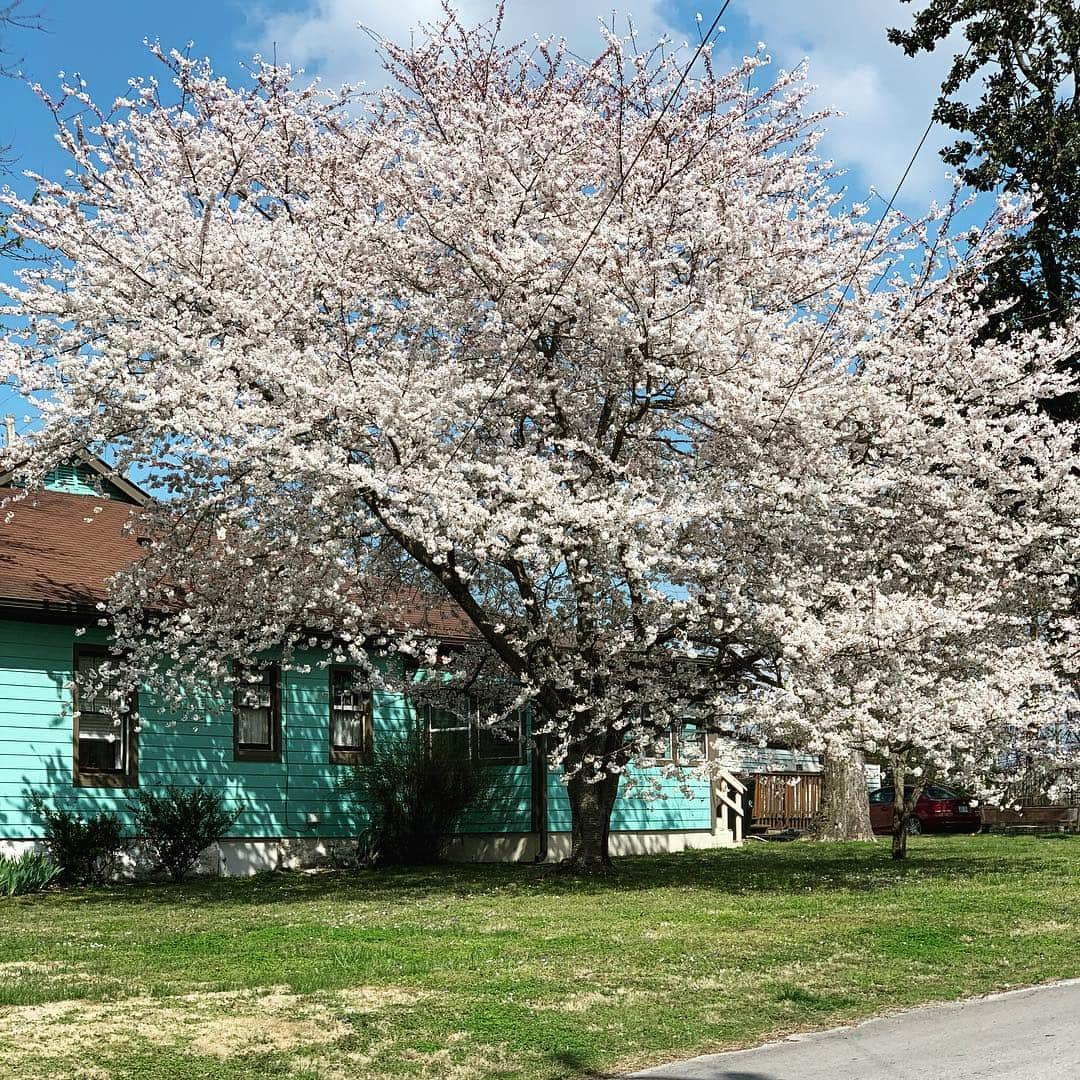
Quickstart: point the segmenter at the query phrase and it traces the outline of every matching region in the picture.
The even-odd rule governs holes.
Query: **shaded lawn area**
[[[1080,838],[925,837],[912,839],[908,865],[892,864],[886,845],[756,844],[737,850],[620,860],[618,878],[594,884],[523,866],[455,866],[422,871],[266,875],[255,879],[203,880],[181,886],[142,884],[0,900],[0,1076],[129,1080],[239,1080],[256,1076],[314,1080],[373,1077],[546,1078],[596,1077],[697,1053],[752,1044],[784,1031],[828,1026],[890,1009],[1080,974]]]

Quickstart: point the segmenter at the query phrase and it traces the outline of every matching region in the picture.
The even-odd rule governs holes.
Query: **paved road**
[[[1080,1076],[1080,979],[1045,987],[1006,993],[954,1004],[919,1009],[841,1029],[792,1038],[754,1049],[702,1057],[636,1074],[654,1080],[1078,1080]]]

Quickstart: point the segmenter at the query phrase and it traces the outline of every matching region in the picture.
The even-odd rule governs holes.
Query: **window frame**
[[[481,757],[480,752],[480,731],[495,731],[496,727],[483,726],[479,724],[479,706],[473,698],[470,702],[470,751],[472,758],[477,764],[486,765],[521,766],[527,763],[527,735],[525,709],[515,709],[512,715],[516,717],[516,726],[518,734],[515,752],[491,757]],[[508,751],[512,745],[508,739],[507,744]]]
[[[113,658],[114,654],[105,646],[89,644],[76,644],[73,649],[72,678],[71,690],[72,698],[73,767],[72,771],[73,785],[82,788],[125,788],[138,786],[138,732],[137,727],[138,691],[134,691],[129,702],[129,711],[122,719],[125,747],[124,762],[122,768],[105,770],[82,766],[80,762],[80,732],[81,712],[79,698],[79,660],[85,656]]]
[[[709,761],[709,730],[705,725],[699,722],[696,717],[685,717],[680,721],[673,722],[670,734],[671,752],[670,762],[688,768],[699,767]],[[703,752],[700,756],[692,759],[684,759],[682,752],[682,734],[687,726],[693,727],[701,740]]]
[[[433,749],[434,745],[433,733],[462,733],[464,738],[465,751],[470,761],[475,760],[472,731],[473,726],[472,707],[471,699],[467,699],[466,710],[466,715],[463,719],[451,709],[441,707],[429,702],[422,705],[425,734],[429,752]],[[432,723],[433,718],[439,714],[459,720],[457,724],[434,727]]]
[[[334,691],[335,674],[346,672],[352,674],[361,669],[345,665],[330,665],[328,672],[328,692],[329,696],[327,717],[328,759],[331,764],[346,765],[357,765],[371,762],[374,742],[373,717],[373,692],[369,686],[366,690],[366,706],[361,717],[363,745],[359,747],[347,747],[336,745],[334,741],[334,714],[335,710]]]
[[[234,661],[233,670],[234,679],[232,701],[233,733],[233,760],[240,762],[257,762],[280,763],[282,759],[282,677],[280,663],[274,662],[263,665],[249,665]],[[240,740],[240,722],[238,693],[242,688],[240,678],[243,673],[252,670],[266,671],[270,678],[270,745],[265,747],[253,744],[243,745]]]

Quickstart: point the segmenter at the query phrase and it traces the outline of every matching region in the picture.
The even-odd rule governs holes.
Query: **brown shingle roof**
[[[127,503],[84,495],[45,490],[30,494],[0,510],[0,607],[70,607],[85,608],[105,600],[108,580],[144,553],[133,530],[125,533],[124,526],[140,508]],[[388,599],[394,619],[439,638],[472,639],[478,635],[474,627],[457,605],[431,596],[420,589],[403,589]],[[18,494],[15,489],[0,487],[0,499]]]
[[[141,548],[133,534],[124,534],[123,526],[138,508],[124,502],[52,491],[37,491],[0,510],[0,602],[60,605],[93,605],[105,598],[107,579],[141,555]],[[0,489],[0,498],[16,494],[13,489]],[[12,513],[11,521],[3,520]]]

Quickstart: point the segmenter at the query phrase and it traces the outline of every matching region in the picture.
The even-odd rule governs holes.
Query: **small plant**
[[[431,747],[425,730],[417,725],[400,737],[388,739],[375,749],[370,763],[356,767],[348,787],[368,817],[368,826],[360,838],[359,853],[360,860],[378,865],[415,866],[433,864],[441,858],[461,817],[491,793],[495,772],[471,760],[467,748]]]
[[[61,880],[71,883],[103,882],[115,876],[120,858],[128,848],[129,841],[124,835],[120,819],[114,814],[104,811],[84,817],[76,812],[48,807],[39,793],[33,793],[29,800],[32,807],[43,819],[44,829],[43,843],[54,861],[61,869]]]
[[[51,857],[43,853],[28,851],[19,856],[0,856],[0,895],[12,896],[41,891],[54,881],[61,874],[61,869]]]
[[[164,794],[141,791],[137,801],[131,805],[137,832],[143,837],[158,867],[163,868],[174,882],[180,882],[192,869],[201,853],[228,832],[239,816],[240,810],[226,810],[222,796],[198,784],[188,791],[172,786],[166,787]]]

